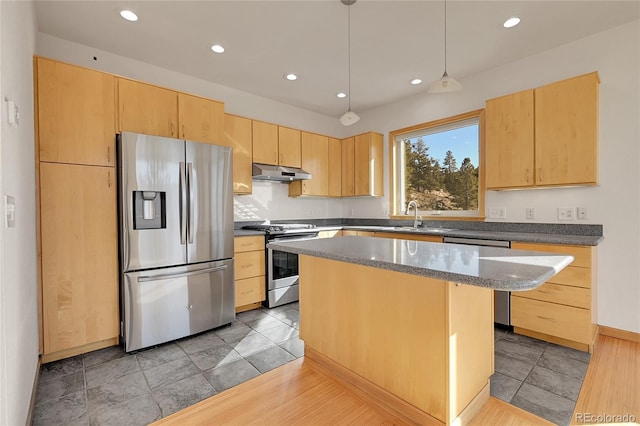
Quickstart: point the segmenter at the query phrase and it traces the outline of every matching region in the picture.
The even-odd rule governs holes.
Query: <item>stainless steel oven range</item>
[[[270,308],[297,301],[299,297],[299,286],[298,255],[266,248],[266,299],[263,305]],[[249,229],[265,231],[266,237],[266,243],[278,241],[304,241],[318,238],[318,232],[313,224],[263,224],[259,225],[245,225],[243,229]]]

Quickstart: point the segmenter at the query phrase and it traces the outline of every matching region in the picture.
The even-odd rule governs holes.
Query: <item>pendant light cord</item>
[[[444,55],[445,75],[447,72],[447,2],[448,1],[444,0],[444,47],[445,47],[444,51]]]
[[[348,111],[351,111],[350,103],[351,93],[351,42],[350,19],[350,9],[351,5],[347,5],[348,13]]]

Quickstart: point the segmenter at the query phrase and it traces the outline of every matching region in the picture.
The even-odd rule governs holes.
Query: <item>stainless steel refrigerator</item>
[[[233,209],[231,149],[227,147],[126,132],[118,136],[121,276],[121,305],[122,335],[127,352],[170,341],[230,323],[235,317],[233,246]]]

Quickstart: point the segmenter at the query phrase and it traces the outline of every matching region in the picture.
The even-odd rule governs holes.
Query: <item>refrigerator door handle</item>
[[[168,279],[172,279],[185,277],[226,270],[229,265],[222,265],[198,270],[179,273],[171,274],[161,274],[150,276],[139,276],[137,279],[138,282],[148,282]]]
[[[188,238],[188,243],[191,244],[193,243],[194,211],[195,209],[194,203],[195,195],[194,197],[193,188],[194,184],[193,177],[193,163],[187,163],[187,179],[188,183],[189,205]]]
[[[180,197],[179,203],[180,229],[180,244],[186,244],[187,222],[186,214],[187,204],[187,186],[185,169],[185,165],[184,161],[179,163],[180,169],[179,189]]]

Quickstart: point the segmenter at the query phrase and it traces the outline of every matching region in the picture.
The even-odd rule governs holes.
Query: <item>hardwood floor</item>
[[[345,383],[334,377],[321,368],[314,368],[314,361],[299,359],[158,421],[154,425],[266,424],[273,425],[337,425],[349,424],[384,425],[409,425],[411,421],[383,408]],[[572,424],[592,423],[600,419],[586,418],[586,412],[591,416],[621,416],[628,415],[627,420],[638,422],[640,418],[640,344],[607,336],[601,336],[592,357],[582,389],[575,408]],[[503,425],[544,425],[552,423],[495,398],[491,398],[469,424],[474,425],[498,424]]]
[[[612,337],[600,335],[595,351],[591,359],[582,388],[577,401],[572,420],[572,424],[597,423],[603,423],[640,422],[640,343],[633,342]],[[619,418],[589,420],[586,416],[623,416],[627,415],[629,419]],[[631,415],[636,420],[630,420]]]

